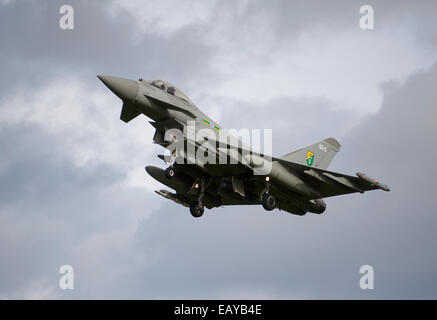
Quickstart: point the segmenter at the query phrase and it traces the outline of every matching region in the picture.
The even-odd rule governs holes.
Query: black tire
[[[265,193],[262,197],[262,204],[265,210],[270,211],[274,210],[276,207],[276,199],[273,195],[269,193]]]
[[[169,167],[165,170],[165,174],[166,178],[171,179],[176,175],[176,172],[174,168],[173,167]]]
[[[192,216],[198,218],[202,216],[204,212],[204,208],[203,203],[201,206],[198,201],[197,201],[190,205],[190,212]]]

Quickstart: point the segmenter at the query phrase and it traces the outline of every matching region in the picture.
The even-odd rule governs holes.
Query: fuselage
[[[387,186],[359,172],[357,178],[325,170],[340,147],[340,143],[331,137],[278,158],[263,155],[241,141],[204,113],[181,91],[170,83],[160,80],[132,80],[109,76],[98,76],[101,81],[123,101],[121,120],[128,122],[142,114],[151,119],[151,123],[156,129],[153,141],[170,150],[170,166],[165,170],[150,166],[146,167],[147,172],[157,180],[175,190],[176,195],[162,189],[156,192],[162,196],[189,207],[194,217],[202,216],[204,204],[209,208],[223,205],[246,204],[262,204],[267,211],[279,208],[294,214],[304,215],[307,211],[320,214],[325,211],[326,206],[322,197],[374,189],[390,190]],[[177,148],[172,149],[178,142],[183,144],[181,155]],[[179,174],[175,174],[175,164],[179,169]],[[160,158],[167,160],[162,154]]]

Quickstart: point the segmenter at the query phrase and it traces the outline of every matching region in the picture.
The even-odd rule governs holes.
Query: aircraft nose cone
[[[138,82],[131,80],[122,78],[110,76],[98,75],[97,77],[115,94],[124,101],[127,100],[133,100],[136,98],[138,91]]]

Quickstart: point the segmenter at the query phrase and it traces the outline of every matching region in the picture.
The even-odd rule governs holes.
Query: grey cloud
[[[265,103],[251,103],[235,101],[220,101],[220,104],[225,105],[232,111],[223,115],[223,123],[226,123],[226,127],[239,129],[244,128],[273,129],[273,156],[278,156],[307,145],[313,144],[316,138],[320,140],[332,136],[340,140],[355,124],[359,123],[360,115],[352,111],[336,110],[334,102],[321,98],[314,97],[312,98],[282,98],[269,101]]]
[[[137,190],[118,187],[115,191],[111,189],[112,184],[123,181],[125,173],[101,164],[77,167],[63,148],[62,137],[53,137],[37,126],[25,125],[13,125],[0,128],[0,147],[3,156],[0,172],[0,185],[1,239],[0,254],[2,258],[2,270],[0,274],[1,294],[11,298],[23,298],[34,281],[41,292],[46,286],[55,292],[55,296],[62,296],[57,284],[59,279],[58,269],[61,265],[70,263],[76,266],[89,259],[78,261],[78,257],[84,258],[80,253],[75,253],[77,247],[102,232],[105,233],[123,226],[137,208],[147,208],[152,198]],[[100,269],[101,265],[89,265],[90,269]],[[93,255],[102,254],[90,248]],[[106,266],[108,271],[114,266]],[[86,279],[85,275],[79,278]]]
[[[114,74],[132,78],[167,78],[173,81],[183,82],[190,79],[195,70],[204,69],[207,61],[211,54],[210,49],[204,45],[200,38],[198,27],[190,26],[178,31],[173,35],[165,38],[152,34],[147,34],[141,37],[138,43],[134,40],[138,32],[130,14],[122,10],[118,10],[115,17],[111,17],[107,8],[111,6],[111,2],[91,1],[76,1],[73,5],[75,12],[75,28],[72,32],[59,29],[59,9],[64,1],[16,1],[2,7],[0,14],[0,38],[3,44],[0,54],[3,73],[1,80],[1,87],[6,93],[11,85],[19,83],[28,85],[36,88],[54,75],[71,74],[80,75],[86,82],[95,84],[95,75],[101,73]]]

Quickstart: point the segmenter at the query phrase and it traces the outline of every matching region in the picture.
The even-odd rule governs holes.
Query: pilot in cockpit
[[[175,87],[168,87],[167,92],[170,94],[175,95],[176,90]]]
[[[161,80],[156,80],[151,83],[151,84],[156,87],[161,88],[159,89],[165,90],[165,85],[163,81]]]
[[[188,103],[193,105],[193,104],[189,98],[174,86],[171,84],[162,80],[155,80],[150,83],[150,84],[170,94],[187,102]]]

